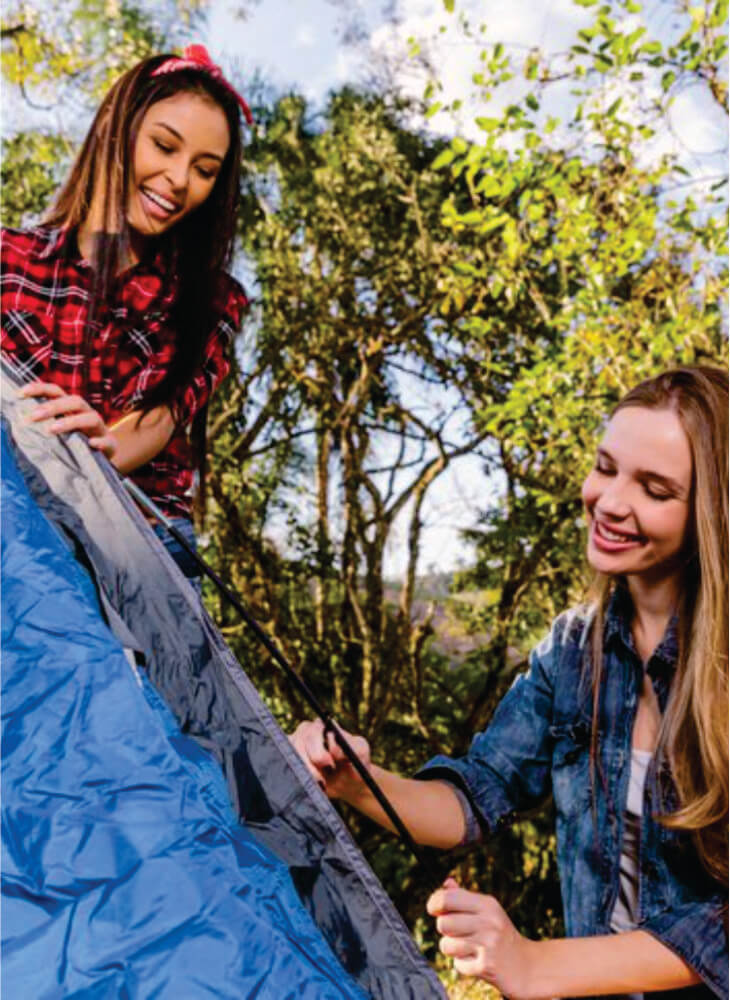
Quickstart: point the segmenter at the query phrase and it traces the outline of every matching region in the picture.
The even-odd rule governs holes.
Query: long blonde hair
[[[724,370],[706,366],[690,366],[671,370],[637,385],[620,401],[613,413],[631,406],[672,410],[677,414],[689,442],[693,464],[689,550],[679,614],[679,655],[671,691],[659,734],[657,758],[668,763],[679,797],[679,809],[657,818],[668,827],[691,832],[702,864],[715,879],[726,883],[728,878],[728,376]],[[600,579],[592,637],[593,717],[591,748],[592,774],[597,765],[598,715],[603,659],[603,635],[606,610],[615,581],[607,577]]]

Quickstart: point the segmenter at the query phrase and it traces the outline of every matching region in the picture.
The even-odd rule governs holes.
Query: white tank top
[[[628,795],[624,815],[624,830],[621,850],[620,865],[619,890],[610,921],[611,930],[618,933],[629,931],[637,927],[638,915],[638,872],[640,825],[643,808],[644,788],[648,766],[652,756],[652,752],[632,748]],[[643,1000],[644,993],[625,995],[633,1000]]]

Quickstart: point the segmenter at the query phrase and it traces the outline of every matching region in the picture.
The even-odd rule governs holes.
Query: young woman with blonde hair
[[[588,525],[587,556],[601,581],[597,601],[557,617],[547,638],[531,653],[528,672],[518,678],[464,759],[435,758],[412,780],[370,764],[367,742],[354,736],[355,745],[417,841],[445,849],[489,834],[498,824],[552,792],[555,800],[559,867],[568,940],[531,941],[518,932],[496,899],[459,888],[452,878],[429,898],[428,911],[435,917],[442,950],[463,974],[481,976],[510,998],[639,994],[682,989],[682,996],[727,996],[728,762],[728,541],[727,520],[728,378],[723,370],[700,366],[675,369],[640,384],[622,399],[609,420],[582,492]],[[340,797],[387,826],[382,812],[331,738],[325,747],[320,723],[302,723],[291,739],[330,797]]]

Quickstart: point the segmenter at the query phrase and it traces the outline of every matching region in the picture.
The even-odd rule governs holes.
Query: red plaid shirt
[[[176,334],[167,323],[176,292],[175,283],[165,282],[163,261],[140,263],[122,274],[102,315],[98,316],[87,352],[83,345],[91,295],[92,268],[79,255],[75,239],[68,230],[36,229],[25,231],[3,229],[0,272],[1,346],[25,380],[40,379],[54,382],[69,393],[81,394],[109,425],[142,404],[146,393],[161,381],[174,354]],[[168,444],[155,458],[132,473],[134,481],[169,516],[190,516],[193,458],[186,429],[228,370],[227,349],[240,324],[246,298],[240,285],[227,275],[218,324],[206,342],[203,363],[187,386],[181,387],[174,401],[175,414],[181,423]]]

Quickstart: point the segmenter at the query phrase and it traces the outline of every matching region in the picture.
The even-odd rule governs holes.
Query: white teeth
[[[177,205],[173,202],[169,201],[157,193],[145,188],[142,188],[146,196],[165,211],[171,212],[177,210]]]
[[[627,542],[637,540],[637,536],[623,534],[613,531],[603,524],[599,524],[600,534],[608,540],[618,542]]]

